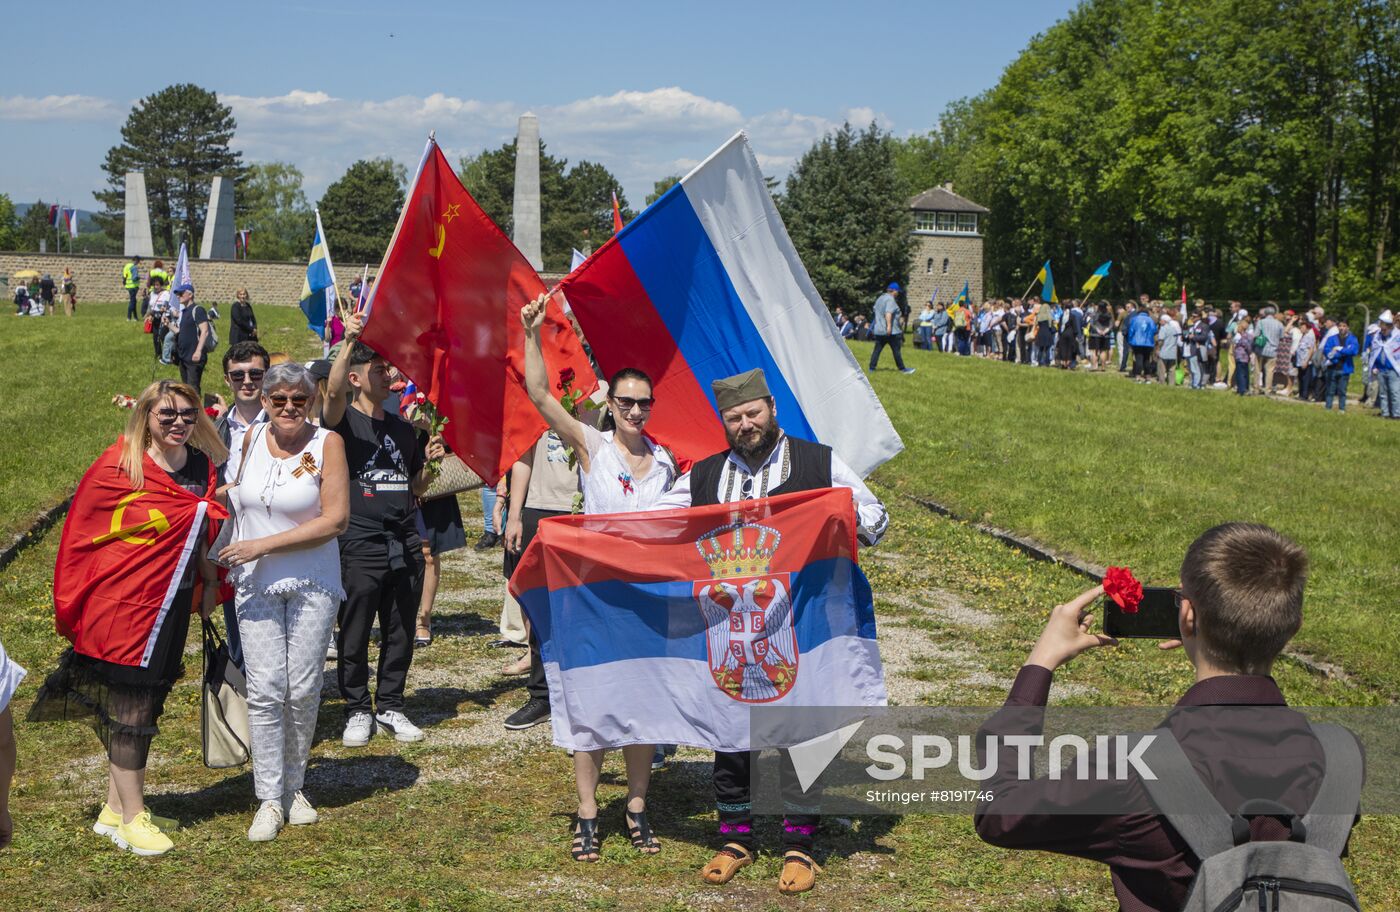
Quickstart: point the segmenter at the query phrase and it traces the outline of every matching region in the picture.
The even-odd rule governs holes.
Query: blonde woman
[[[257,322],[250,301],[248,290],[241,287],[236,293],[235,300],[230,313],[230,330],[228,343],[230,347],[242,341],[258,341]]]
[[[63,719],[89,722],[105,745],[109,760],[108,796],[93,830],[138,855],[161,855],[174,846],[169,836],[175,822],[153,816],[144,804],[144,781],[150,746],[167,696],[183,669],[183,656],[192,609],[207,618],[218,599],[217,571],[206,553],[213,536],[210,521],[227,515],[215,499],[216,468],[228,455],[194,388],[166,379],[149,386],[137,400],[122,437],[102,454],[84,476],[76,492],[61,537],[54,582],[56,627],[72,644],[41,689],[29,717],[32,722]]]

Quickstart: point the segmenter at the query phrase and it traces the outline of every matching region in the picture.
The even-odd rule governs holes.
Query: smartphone
[[[1144,587],[1142,600],[1136,613],[1126,613],[1108,596],[1101,600],[1104,633],[1116,638],[1178,639],[1180,635],[1174,588],[1166,587]]]

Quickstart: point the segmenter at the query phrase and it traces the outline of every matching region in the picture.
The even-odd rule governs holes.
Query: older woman
[[[540,342],[540,331],[545,319],[546,295],[541,295],[520,311],[525,331],[525,381],[530,399],[551,429],[578,457],[586,514],[641,511],[655,508],[659,500],[674,487],[680,475],[676,461],[668,450],[643,434],[654,403],[652,383],[645,373],[629,367],[615,373],[608,384],[608,430],[600,431],[576,419],[552,396]],[[571,856],[577,861],[597,861],[598,853],[596,792],[605,750],[576,751],[573,757],[579,804]],[[622,746],[628,781],[626,821],[632,845],[648,855],[661,849],[647,821],[645,809],[654,749],[649,743]]]
[[[167,696],[180,675],[190,616],[196,597],[196,572],[203,585],[199,610],[205,618],[217,603],[216,569],[207,559],[206,519],[225,515],[215,496],[215,466],[226,459],[225,449],[194,388],[165,379],[149,386],[136,401],[123,436],[100,456],[84,476],[73,499],[60,543],[53,587],[57,628],[73,644],[41,689],[29,717],[31,721],[66,719],[89,722],[107,747],[109,766],[108,798],[92,830],[139,855],[161,855],[174,846],[167,834],[176,823],[152,815],[143,802],[144,781],[150,745]]]
[[[246,672],[255,793],[261,803],[248,830],[249,841],[271,841],[285,824],[315,824],[318,815],[301,791],[317,718],[326,645],[343,593],[337,538],[349,523],[348,474],[343,441],[337,434],[309,423],[307,416],[316,393],[316,381],[305,367],[290,362],[271,366],[263,377],[262,405],[270,420],[253,426],[244,435],[238,473],[227,495],[235,512],[233,541],[216,556],[230,569]]]

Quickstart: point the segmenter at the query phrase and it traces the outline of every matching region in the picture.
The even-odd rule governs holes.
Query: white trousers
[[[326,654],[326,645],[337,614],[339,600],[318,588],[276,593],[240,592],[235,601],[246,673],[255,795],[260,801],[279,798],[302,788],[318,714]]]

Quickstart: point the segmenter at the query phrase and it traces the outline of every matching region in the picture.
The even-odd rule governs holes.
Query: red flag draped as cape
[[[121,440],[104,451],[81,479],[63,527],[55,569],[54,598],[57,631],[72,642],[77,653],[119,664],[145,667],[189,561],[196,557],[201,520],[227,518],[227,511],[211,497],[218,480],[211,462],[206,489],[212,494],[202,499],[178,485],[146,455],[144,459],[144,485],[136,490],[119,464]],[[205,541],[213,541],[216,523],[209,523]]]
[[[531,265],[468,193],[436,144],[430,142],[372,293],[363,341],[406,375],[449,421],[443,433],[450,448],[487,482],[493,484],[547,429],[523,387],[523,330],[519,318],[520,308],[547,289]],[[595,387],[594,372],[558,302],[550,302],[540,340],[555,395],[563,395],[556,382],[564,370],[573,370],[576,387],[588,395]]]

